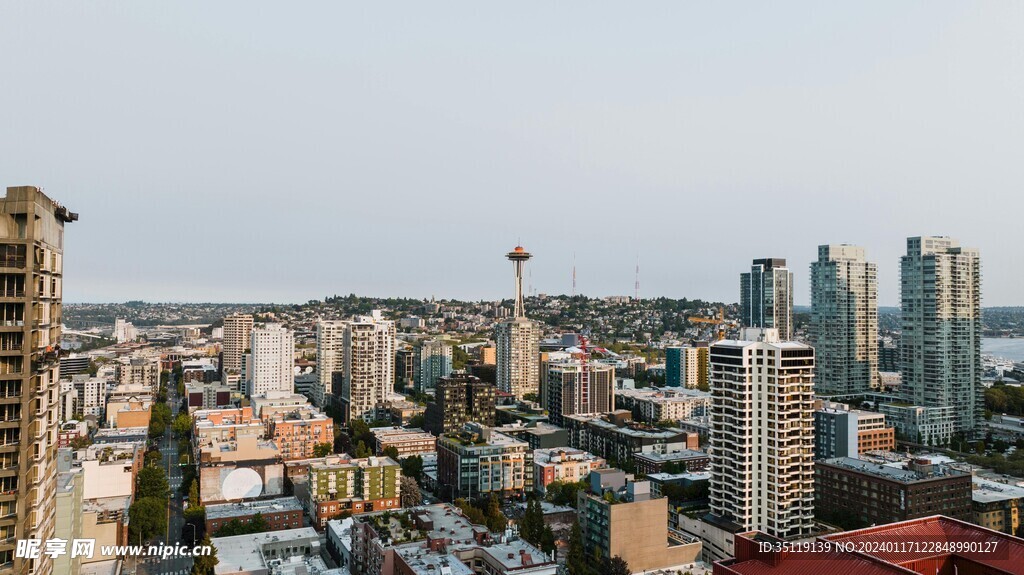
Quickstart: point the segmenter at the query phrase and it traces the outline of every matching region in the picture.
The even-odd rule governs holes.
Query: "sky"
[[[984,305],[1024,305],[1024,33],[1024,2],[815,2],[152,2],[2,2],[0,15],[0,186],[37,185],[82,217],[65,231],[65,302],[159,301],[300,302],[335,294],[480,299],[511,297],[514,277],[504,254],[519,242],[534,255],[526,282],[536,293],[571,293],[574,260],[579,294],[632,296],[638,260],[641,296],[737,301],[740,275],[754,258],[785,257],[796,275],[796,304],[808,304],[809,265],[820,243],[861,244],[878,267],[880,306],[899,304],[899,259],[908,236],[948,235],[982,251]]]

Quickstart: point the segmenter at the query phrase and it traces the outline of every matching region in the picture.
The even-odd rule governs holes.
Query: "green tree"
[[[396,461],[398,461],[399,457],[399,453],[396,447],[392,446],[387,446],[383,451],[383,455],[387,456]]]
[[[566,560],[566,567],[570,575],[589,575],[590,571],[584,546],[582,532],[578,522],[574,522],[570,532],[569,543],[569,547]]]
[[[469,354],[459,346],[452,346],[452,366],[453,370],[461,370],[465,369],[466,364],[470,358]]]
[[[549,525],[545,525],[540,539],[539,546],[544,553],[549,555],[557,550],[556,539],[552,529]]]
[[[172,429],[177,436],[182,437],[190,436],[192,428],[192,419],[187,412],[181,411],[174,419],[172,425]]]
[[[508,519],[502,512],[500,508],[500,503],[496,495],[492,493],[487,501],[486,514],[486,525],[490,531],[499,533],[505,530],[508,524]]]
[[[70,443],[71,447],[75,449],[83,449],[87,447],[92,444],[92,440],[90,439],[88,435],[80,435],[73,438]]]
[[[170,491],[167,477],[162,467],[154,465],[145,465],[138,473],[136,491],[135,496],[137,499],[154,498],[166,500],[168,498]]]
[[[407,457],[400,462],[403,475],[415,479],[417,483],[421,481],[423,470],[423,458],[419,455],[413,455]]]
[[[144,464],[147,466],[155,466],[160,464],[162,456],[160,450],[154,450],[152,451],[148,451],[145,453]]]
[[[359,440],[357,444],[355,452],[355,458],[365,458],[371,456],[372,454],[368,448],[363,440]]]
[[[249,522],[243,522],[238,519],[233,519],[221,527],[215,534],[216,537],[224,537],[240,535],[245,535],[264,532],[270,529],[269,524],[261,513],[257,512]]]
[[[619,556],[614,556],[603,561],[604,565],[603,566],[602,573],[606,575],[631,575],[631,572],[626,561]]]
[[[319,443],[314,446],[313,452],[315,457],[324,457],[333,453],[333,445],[330,443]]]
[[[418,428],[422,429],[425,424],[425,416],[422,414],[416,414],[409,420],[407,428]]]
[[[148,540],[153,537],[164,535],[166,531],[166,498],[144,497],[136,500],[129,509],[130,541]]]
[[[214,575],[216,565],[220,562],[216,556],[216,549],[212,544],[209,534],[205,534],[200,545],[211,550],[211,555],[202,555],[195,557],[191,573],[193,575]]]

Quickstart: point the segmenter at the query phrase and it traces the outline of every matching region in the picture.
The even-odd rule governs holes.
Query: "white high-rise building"
[[[710,446],[711,463],[710,506],[713,514],[736,523],[745,531],[759,530],[780,538],[804,537],[813,534],[814,472],[813,462],[814,442],[814,350],[806,344],[780,340],[775,329],[744,329],[740,340],[719,341],[710,347],[710,383],[712,392]]]
[[[383,416],[387,408],[387,402],[394,387],[395,321],[384,320],[379,310],[375,310],[370,316],[360,316],[348,323],[344,338],[344,373],[341,392],[341,406],[346,423],[355,417],[368,422]]]
[[[334,388],[334,380],[343,376],[345,359],[344,348],[344,334],[348,322],[320,320],[317,325],[316,339],[317,351],[317,379],[312,392],[313,400],[316,405],[322,407],[328,404],[337,392]]]
[[[741,294],[740,298],[741,320],[744,327],[773,328],[777,330],[782,341],[792,339],[793,275],[786,266],[786,260],[781,258],[754,259],[750,272],[741,274]]]
[[[289,393],[294,393],[294,337],[292,331],[284,328],[281,324],[268,324],[264,327],[253,329],[251,335],[251,345],[250,364],[246,366],[249,380],[248,389],[248,396],[264,395],[269,392],[278,391]]]
[[[866,392],[877,385],[878,355],[877,282],[877,269],[875,264],[866,261],[863,248],[849,245],[823,245],[818,247],[818,260],[811,263],[811,301],[810,342],[815,349],[816,391],[820,394],[850,394]]]
[[[224,318],[222,349],[223,363],[222,382],[226,384],[230,381],[243,381],[240,376],[242,368],[242,357],[250,346],[251,340],[251,334],[254,324],[253,316],[248,314],[233,314]]]
[[[980,258],[978,250],[960,247],[956,240],[945,237],[912,237],[907,239],[907,255],[901,258],[901,348],[902,376],[901,391],[906,402],[927,408],[941,409],[955,407],[955,414],[952,432],[973,430],[983,407],[981,348],[981,327]],[[901,431],[913,434],[915,430],[902,426]],[[942,443],[949,438],[934,437],[934,441]]]
[[[522,291],[522,279],[523,265],[533,256],[519,246],[505,256],[514,263],[515,277],[515,300],[513,316],[495,325],[496,355],[497,366],[496,373],[496,382],[499,389],[521,399],[527,394],[538,394],[540,389],[540,354],[539,343],[542,329],[538,323],[526,318]]]
[[[439,337],[420,341],[415,348],[415,388],[417,392],[432,394],[440,378],[449,376],[452,371],[453,350],[451,345],[444,339]]]
[[[135,327],[132,323],[118,317],[115,322],[113,335],[117,343],[122,343],[135,341],[138,337],[137,329]]]

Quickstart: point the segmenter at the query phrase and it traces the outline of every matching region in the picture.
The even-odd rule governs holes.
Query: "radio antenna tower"
[[[640,285],[640,281],[639,276],[640,272],[639,257],[638,253],[636,263],[635,274],[634,299],[639,301]]]
[[[576,272],[575,253],[573,253],[572,272],[572,296],[575,297],[576,293]]]

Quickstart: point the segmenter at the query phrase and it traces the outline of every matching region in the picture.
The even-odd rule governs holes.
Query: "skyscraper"
[[[248,368],[249,381],[248,396],[264,395],[270,392],[277,391],[294,393],[294,339],[292,331],[284,328],[281,324],[268,324],[264,327],[253,329],[251,335],[251,364]]]
[[[811,301],[810,342],[815,349],[816,391],[820,394],[848,394],[864,392],[877,385],[878,358],[877,275],[876,265],[865,260],[863,248],[847,245],[823,245],[818,247],[818,260],[811,263]]]
[[[710,445],[711,463],[710,506],[713,514],[736,523],[744,530],[760,530],[777,537],[786,538],[810,535],[813,531],[814,474],[813,463],[814,435],[814,348],[797,342],[780,341],[774,329],[748,329],[742,330],[741,339],[719,341],[710,347],[711,385],[712,395]]]
[[[518,246],[505,256],[514,263],[515,279],[515,300],[513,317],[497,324],[495,328],[495,338],[497,345],[497,366],[496,381],[499,389],[513,395],[518,399],[529,393],[535,394],[539,392],[539,354],[540,326],[525,317],[522,289],[522,275],[524,263],[533,256]]]
[[[550,422],[555,425],[563,426],[563,416],[581,414],[595,414],[609,412],[615,409],[615,371],[613,365],[588,361],[586,382],[582,379],[583,367],[579,359],[572,359],[550,363],[547,368],[546,403],[548,409]]]
[[[45,575],[53,571],[53,559],[44,553],[35,559],[15,559],[14,554],[16,540],[48,540],[55,535],[57,463],[56,448],[59,402],[59,362],[61,335],[64,225],[79,218],[33,186],[9,187],[0,211],[0,271],[3,301],[0,305],[0,349],[5,350],[0,362],[0,419],[4,422],[0,432],[0,458],[4,470],[0,486],[0,573],[29,573]]]
[[[318,406],[323,407],[327,405],[335,394],[334,381],[339,380],[343,376],[345,355],[344,354],[344,333],[348,323],[341,321],[320,320],[317,324],[316,340],[317,352],[317,380],[313,388],[313,400]]]
[[[786,266],[786,260],[781,258],[754,259],[750,272],[741,274],[741,320],[744,327],[775,328],[781,340],[786,341],[792,339],[793,275]]]
[[[341,399],[342,412],[346,423],[357,417],[369,423],[385,415],[387,402],[394,388],[395,322],[384,318],[379,310],[374,310],[370,316],[358,316],[348,323],[344,338],[344,376],[342,380]]]
[[[901,336],[902,392],[907,402],[928,408],[943,408],[955,406],[953,432],[972,430],[983,407],[982,401],[980,257],[976,249],[961,248],[956,240],[945,237],[912,237],[907,239],[907,255],[901,258]]]
[[[433,393],[439,379],[450,375],[452,371],[452,346],[442,337],[421,340],[415,347],[415,391],[422,393]]]
[[[253,316],[248,314],[233,314],[224,318],[224,332],[222,346],[223,357],[222,370],[222,381],[226,386],[233,383],[240,384],[241,379],[242,357],[249,348],[251,341],[251,334],[254,324]]]

